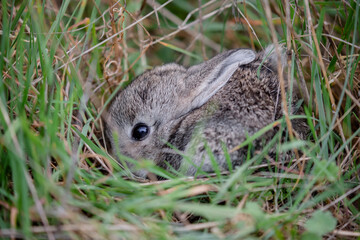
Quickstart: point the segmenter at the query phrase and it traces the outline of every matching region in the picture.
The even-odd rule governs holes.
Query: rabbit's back
[[[212,168],[210,160],[205,148],[205,143],[216,158],[220,167],[227,169],[227,164],[223,149],[225,145],[230,150],[240,144],[253,134],[282,116],[278,76],[272,65],[267,65],[266,62],[262,62],[262,55],[258,55],[255,61],[246,65],[239,66],[227,83],[203,106],[184,118],[179,126],[173,134],[174,138],[170,142],[179,149],[190,153],[196,165],[201,164],[203,170],[211,172]],[[243,161],[246,155],[247,149],[244,148],[231,153],[232,165],[240,165]],[[264,134],[261,139],[254,142],[256,149],[260,149],[262,144],[273,137],[276,131],[272,130]],[[193,144],[188,144],[197,133],[199,135],[198,141]],[[192,175],[196,169],[190,169],[190,175]],[[178,165],[177,160],[172,163]],[[184,148],[189,148],[194,147],[194,150]],[[187,128],[187,132],[182,130]]]
[[[226,85],[215,94],[208,104],[219,105],[213,119],[222,121],[223,117],[236,120],[238,123],[237,125],[246,131],[251,135],[266,125],[274,121],[282,115],[278,112],[281,111],[281,105],[279,101],[280,93],[278,76],[274,70],[265,65],[261,65],[259,61],[256,61],[249,64],[241,66],[238,69],[233,75]],[[258,77],[258,70],[260,67],[259,73]]]

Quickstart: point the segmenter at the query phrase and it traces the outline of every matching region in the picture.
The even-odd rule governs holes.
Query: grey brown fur
[[[270,47],[263,52],[257,54],[248,49],[231,50],[218,55],[207,61],[189,68],[172,63],[157,67],[140,75],[123,91],[116,97],[109,109],[109,116],[107,120],[107,135],[111,141],[112,149],[118,149],[120,153],[136,160],[150,159],[163,168],[167,168],[166,162],[177,170],[184,164],[184,158],[169,146],[170,144],[189,157],[193,162],[195,166],[200,166],[203,171],[209,172],[213,171],[211,162],[204,146],[205,142],[213,152],[219,165],[223,169],[227,169],[227,164],[224,157],[222,143],[230,150],[267,125],[282,117],[282,111],[278,78],[276,56],[270,53]],[[141,122],[150,126],[150,134],[142,141],[132,140],[131,132],[134,125]],[[246,155],[246,149],[241,149],[230,154],[233,165],[240,165]],[[271,139],[278,130],[273,129],[254,142],[255,149],[261,149],[261,145]],[[302,122],[295,122],[294,127],[301,137],[305,134],[306,128]],[[147,171],[137,169],[132,172],[139,177],[146,177]],[[197,167],[189,166],[186,173],[193,176],[197,170]],[[258,79],[257,72],[260,66],[260,74]]]

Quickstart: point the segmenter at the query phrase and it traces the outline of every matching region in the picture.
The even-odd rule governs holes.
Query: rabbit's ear
[[[256,54],[251,49],[236,49],[238,50],[233,50],[220,54],[205,62],[191,67],[187,71],[187,75],[185,82],[186,91],[190,91],[190,95],[186,96],[184,100],[188,102],[188,109],[183,109],[183,113],[199,107],[206,103],[215,93],[225,85],[240,65],[241,66],[250,63],[255,60]]]

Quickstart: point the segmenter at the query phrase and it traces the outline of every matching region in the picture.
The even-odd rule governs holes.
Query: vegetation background
[[[29,1],[1,0],[0,37],[0,238],[7,239],[288,239],[360,239],[360,186],[359,182],[360,154],[360,98],[359,81],[360,39],[360,0],[318,1],[312,0],[296,1],[264,0],[232,1],[135,0],[131,1],[67,0]],[[303,97],[307,119],[311,132],[306,142],[293,137],[279,147],[278,151],[298,150],[299,156],[291,162],[280,162],[267,156],[267,148],[279,140],[278,135],[262,152],[251,155],[244,165],[227,173],[205,174],[192,179],[177,173],[167,173],[145,160],[138,165],[169,180],[163,181],[142,181],[130,179],[108,152],[104,139],[101,115],[112,98],[137,75],[154,66],[169,62],[177,62],[188,66],[209,58],[226,49],[245,47],[260,51],[271,43],[282,43],[287,50],[289,68],[287,80],[291,86],[298,84]],[[251,150],[251,141],[273,126],[269,126],[245,142]],[[285,135],[291,132],[283,119],[279,123]]]

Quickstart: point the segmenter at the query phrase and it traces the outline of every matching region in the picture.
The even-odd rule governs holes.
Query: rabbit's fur
[[[194,175],[198,167],[207,172],[213,172],[213,167],[207,149],[212,151],[220,168],[227,169],[228,165],[223,152],[223,144],[229,149],[234,148],[259,130],[283,116],[280,95],[279,81],[277,71],[277,57],[275,53],[271,53],[272,47],[268,47],[265,51],[257,54],[249,49],[237,49],[224,52],[205,62],[188,68],[172,63],[157,67],[144,73],[136,78],[129,86],[118,95],[109,108],[106,133],[110,140],[113,154],[119,153],[136,160],[149,159],[165,169],[171,166],[178,170],[185,162],[182,156],[187,155],[193,163],[188,166],[185,174]],[[143,123],[149,126],[149,133],[146,138],[140,141],[134,140],[132,133],[134,126],[139,123]],[[274,136],[278,129],[274,128],[253,143],[254,149],[259,149]],[[240,165],[246,156],[247,150],[241,149],[230,154],[233,165]],[[293,121],[295,131],[301,136],[305,135],[306,129],[303,123]],[[132,165],[128,164],[133,173],[140,177],[146,177],[146,170],[132,169]]]

